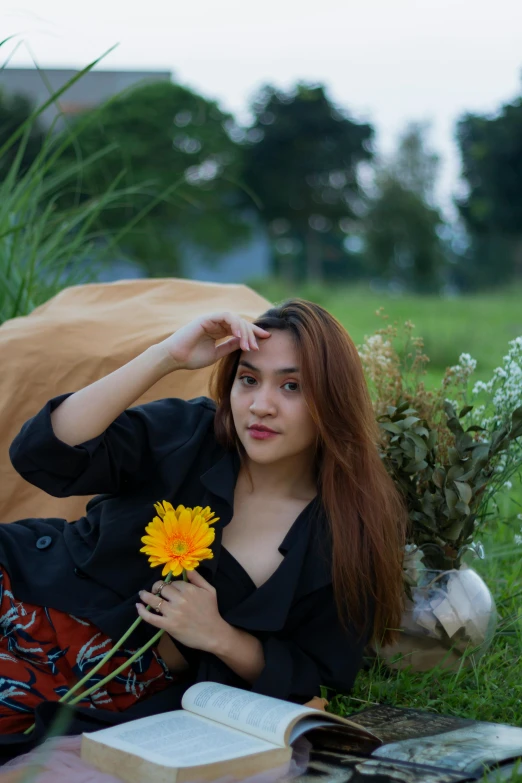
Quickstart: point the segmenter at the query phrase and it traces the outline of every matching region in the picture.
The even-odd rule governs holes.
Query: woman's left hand
[[[219,613],[215,588],[195,571],[187,571],[188,582],[178,580],[165,585],[160,580],[154,584],[151,592],[142,590],[139,594],[143,604],[136,604],[138,613],[144,621],[160,629],[164,629],[172,637],[188,647],[205,651],[212,652],[221,636],[229,627]],[[156,593],[162,585],[161,596]],[[146,605],[151,605],[151,610],[146,610]]]

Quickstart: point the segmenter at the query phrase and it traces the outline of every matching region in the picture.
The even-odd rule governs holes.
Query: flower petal
[[[176,510],[167,500],[161,503],[155,503],[154,507],[158,514],[145,528],[145,535],[140,539],[144,546],[139,550],[148,556],[151,567],[165,564],[162,572],[164,576],[170,571],[176,576],[180,575],[184,569],[193,570],[198,566],[201,560],[214,558],[209,546],[215,540],[215,530],[208,525],[216,521],[209,505],[204,509],[200,506],[189,508],[179,504]]]

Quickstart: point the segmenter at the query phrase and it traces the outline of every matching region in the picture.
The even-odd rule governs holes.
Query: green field
[[[441,669],[423,673],[387,670],[377,661],[367,658],[351,695],[324,692],[333,711],[347,715],[377,702],[413,707],[478,719],[522,725],[522,546],[514,544],[514,535],[521,532],[522,522],[516,519],[516,513],[522,513],[522,490],[519,483],[498,500],[498,510],[481,539],[486,551],[485,560],[467,560],[486,581],[496,600],[499,617],[497,632],[490,648],[474,667],[451,672]],[[426,377],[427,386],[438,386],[446,367],[455,363],[462,352],[468,352],[478,363],[474,379],[488,380],[508,350],[508,341],[522,334],[522,286],[494,294],[446,299],[408,296],[396,298],[370,292],[367,288],[359,286],[350,288],[298,290],[291,292],[322,304],[341,321],[357,344],[384,324],[374,313],[380,306],[399,325],[410,319],[416,326],[415,334],[424,338],[426,352],[431,360],[429,373]],[[280,302],[289,292],[271,282],[252,286],[271,301]],[[510,780],[522,781],[522,771]]]
[[[487,380],[508,350],[508,341],[522,334],[522,285],[496,293],[451,298],[407,296],[395,297],[371,292],[368,287],[361,285],[331,289],[318,287],[295,289],[291,293],[282,286],[272,282],[252,283],[257,291],[274,303],[292,294],[305,297],[324,306],[341,321],[356,344],[360,344],[364,338],[383,326],[384,322],[374,314],[381,306],[389,316],[389,322],[397,321],[399,326],[409,319],[416,325],[415,334],[424,338],[425,351],[431,360],[426,380],[429,386],[439,384],[446,367],[456,363],[461,353],[469,353],[477,362],[476,380]]]

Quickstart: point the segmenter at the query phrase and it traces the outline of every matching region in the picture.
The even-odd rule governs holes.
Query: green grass
[[[522,512],[522,487],[518,483],[509,493],[497,498],[498,514],[480,538],[487,554],[484,560],[467,560],[468,564],[477,570],[493,593],[499,614],[497,630],[491,646],[473,667],[453,672],[441,669],[418,674],[409,670],[397,671],[387,668],[377,659],[366,659],[350,696],[325,692],[332,710],[345,716],[378,702],[433,711],[439,713],[522,726],[522,545],[514,545],[514,536],[522,527],[516,515]],[[384,324],[374,313],[382,305],[392,321],[412,320],[416,327],[415,334],[424,337],[426,353],[432,358],[426,382],[431,388],[439,385],[446,367],[456,363],[461,352],[468,352],[479,362],[474,378],[487,381],[508,350],[508,341],[522,334],[522,285],[495,293],[453,298],[403,296],[398,298],[373,293],[365,286],[287,290],[271,281],[252,285],[271,301],[277,302],[290,295],[302,296],[322,304],[341,321],[357,344]],[[510,779],[522,781],[522,769]]]
[[[522,726],[522,546],[513,547],[513,530],[510,525],[499,523],[484,542],[487,554],[484,561],[472,561],[468,563],[478,571],[493,593],[499,615],[497,630],[491,646],[473,667],[451,672],[441,668],[422,673],[415,673],[410,670],[396,671],[387,668],[378,660],[367,660],[357,679],[351,696],[326,694],[331,699],[330,708],[339,714],[348,715],[376,703],[385,703],[403,707],[412,707],[444,714]],[[511,777],[512,782],[522,780],[522,767],[520,773]],[[522,492],[515,499],[522,505]]]

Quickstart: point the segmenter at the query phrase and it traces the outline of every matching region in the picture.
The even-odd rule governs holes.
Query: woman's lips
[[[249,428],[248,433],[255,439],[263,440],[274,437],[279,433]]]

